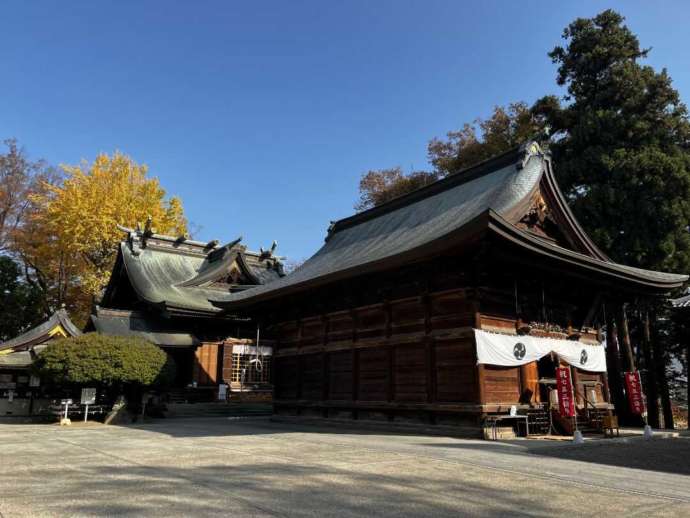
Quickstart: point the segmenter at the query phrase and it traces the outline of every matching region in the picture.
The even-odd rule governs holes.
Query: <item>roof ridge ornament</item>
[[[327,230],[327,234],[324,240],[326,242],[330,239],[335,230],[337,222],[337,220],[330,220],[329,226],[328,226]]]
[[[236,247],[242,240],[244,236],[239,236],[238,238],[220,247],[217,246],[219,240],[213,240],[207,244],[207,248],[213,248],[208,255],[209,262],[213,262],[218,260],[225,259],[226,253]],[[240,246],[240,252],[244,250],[245,247]]]
[[[536,156],[541,157],[545,157],[546,153],[542,149],[538,142],[533,140],[529,140],[521,145],[519,149],[521,157],[517,164],[517,169],[523,169],[531,157]]]
[[[271,247],[269,250],[265,250],[261,246],[259,250],[260,254],[259,258],[260,262],[262,260],[274,258],[274,253],[276,249],[278,244],[276,240],[273,240]]]
[[[127,234],[126,241],[130,248],[134,256],[140,255],[142,246],[140,246],[142,241],[141,238],[142,233],[140,224],[138,222],[135,229],[130,228],[122,225],[117,224],[117,229]]]
[[[155,231],[152,226],[153,219],[151,215],[148,215],[145,224],[143,232],[141,234],[141,239],[142,247],[146,248],[147,240],[154,235]]]
[[[243,240],[243,236],[241,234],[239,237],[223,246],[222,248],[229,250],[237,245]]]

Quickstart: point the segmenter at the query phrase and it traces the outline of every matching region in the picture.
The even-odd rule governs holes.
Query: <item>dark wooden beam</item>
[[[329,357],[328,346],[330,321],[327,314],[322,316],[323,324],[323,352],[321,353],[322,385],[322,399],[327,400],[329,397],[330,388],[329,387],[330,380],[329,363]],[[327,418],[327,410],[323,415]]]

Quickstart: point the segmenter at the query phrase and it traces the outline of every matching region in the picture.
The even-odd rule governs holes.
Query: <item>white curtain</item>
[[[580,369],[593,372],[606,372],[606,365],[605,348],[603,344],[595,345],[584,344],[578,341],[536,337],[528,335],[507,335],[474,329],[477,350],[478,364],[505,366],[519,366],[535,361],[552,352],[556,353],[562,360]]]
[[[246,354],[257,355],[257,347],[253,345],[235,344],[233,346],[233,354]],[[260,346],[258,353],[262,355],[272,355],[272,347],[268,346]]]

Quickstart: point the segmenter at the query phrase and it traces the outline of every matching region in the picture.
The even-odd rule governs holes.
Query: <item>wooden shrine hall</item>
[[[93,312],[86,330],[120,336],[138,336],[158,345],[175,360],[177,371],[175,386],[177,392],[192,388],[193,394],[185,394],[185,399],[197,400],[214,397],[218,385],[224,383],[233,391],[270,393],[271,346],[264,340],[257,350],[255,342],[256,325],[245,317],[221,311],[208,300],[220,294],[237,293],[257,286],[268,285],[284,276],[281,260],[274,256],[275,242],[271,249],[251,253],[241,242],[241,238],[221,247],[217,241],[203,242],[156,234],[148,223],[144,229],[121,228],[127,237],[121,243],[109,283]]]
[[[47,320],[16,337],[0,344],[0,417],[7,416],[28,416],[46,412],[50,401],[39,378],[35,376],[31,369],[39,353],[45,349],[54,340],[81,335],[81,331],[70,319],[65,309],[61,308],[52,314]]]
[[[262,335],[273,340],[275,415],[448,425],[476,434],[487,417],[508,414],[513,407],[533,421],[529,423],[538,430],[554,402],[555,367],[570,367],[575,390],[578,419],[591,422],[612,408],[606,371],[606,355],[601,334],[605,310],[639,298],[664,296],[687,281],[686,276],[639,269],[612,262],[596,247],[576,221],[556,183],[550,159],[534,142],[516,149],[382,205],[331,224],[323,247],[293,273],[249,290],[209,294],[209,300],[227,315],[244,314],[260,322]],[[562,423],[561,432],[569,432],[567,423]]]

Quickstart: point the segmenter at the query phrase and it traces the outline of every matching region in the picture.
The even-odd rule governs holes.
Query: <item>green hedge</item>
[[[93,384],[112,387],[125,385],[148,386],[165,386],[171,382],[175,373],[175,364],[163,350],[148,341],[138,338],[110,336],[93,333],[88,333],[81,336],[56,340],[40,353],[34,365],[35,371],[43,380],[57,384]]]

